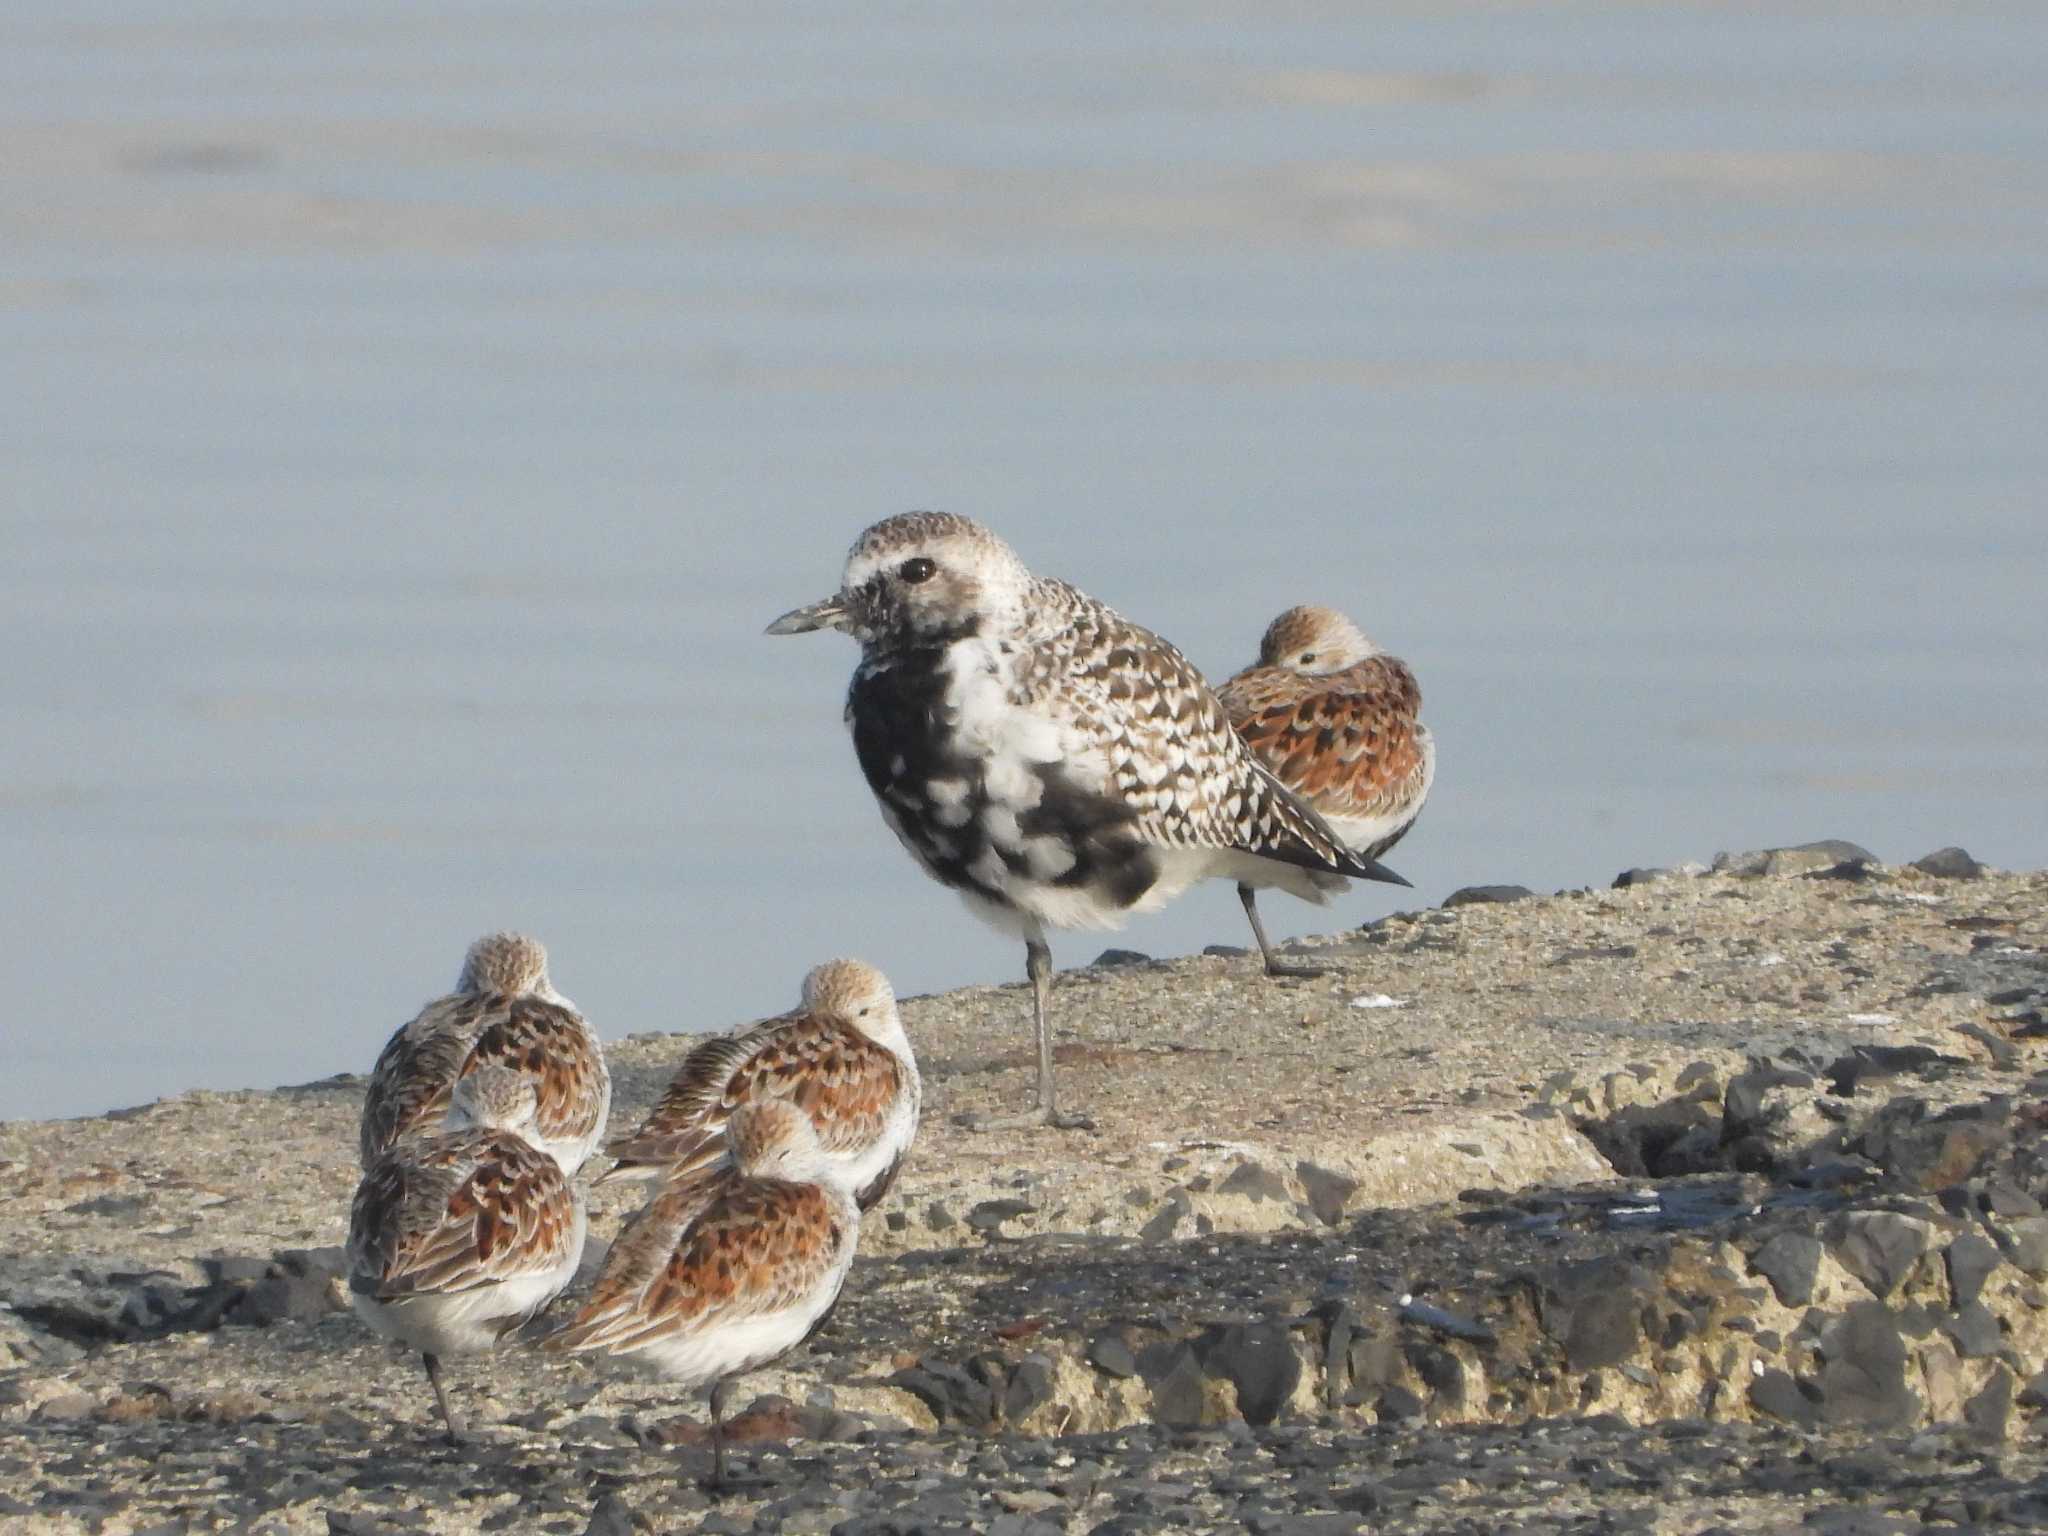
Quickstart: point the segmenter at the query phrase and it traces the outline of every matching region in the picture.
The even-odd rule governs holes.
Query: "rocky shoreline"
[[[1157,962],[1121,954],[1061,977],[1062,1082],[1098,1119],[1098,1132],[963,1134],[949,1117],[1028,1096],[1027,1002],[1021,988],[977,988],[903,1003],[928,1082],[927,1127],[897,1192],[870,1220],[843,1304],[808,1351],[746,1384],[750,1487],[714,1502],[699,1490],[698,1406],[652,1378],[511,1352],[450,1366],[477,1443],[439,1446],[419,1370],[347,1314],[334,1276],[350,1198],[359,1078],[258,1093],[196,1093],[90,1120],[0,1124],[0,1532],[766,1531],[863,1533],[1411,1530],[1882,1531],[2048,1524],[2048,1218],[2047,1214],[2048,875],[1990,872],[1952,850],[1900,868],[1832,843],[1727,856],[1696,870],[1627,872],[1615,888],[1539,897],[1497,886],[1298,947],[1330,975],[1276,984],[1236,952]],[[649,1103],[689,1042],[647,1035],[610,1043],[622,1121]],[[638,1196],[630,1189],[593,1202],[597,1239]]]

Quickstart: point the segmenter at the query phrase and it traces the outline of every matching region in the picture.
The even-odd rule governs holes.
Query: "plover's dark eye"
[[[920,584],[935,574],[937,566],[931,558],[919,556],[905,561],[898,569],[898,575],[905,582],[911,584]]]
[[[1303,653],[1299,659],[1301,664],[1308,664],[1313,662],[1316,657],[1316,653],[1312,651]]]

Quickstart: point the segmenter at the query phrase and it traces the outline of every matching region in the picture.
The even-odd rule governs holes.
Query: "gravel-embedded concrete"
[[[1019,1103],[1031,1092],[1024,988],[972,989],[903,1006],[927,1076],[927,1126],[899,1189],[870,1220],[844,1304],[807,1352],[749,1383],[753,1464],[771,1481],[712,1504],[698,1489],[700,1404],[647,1377],[514,1351],[449,1367],[479,1443],[457,1452],[436,1444],[419,1369],[346,1314],[333,1275],[353,1183],[357,1079],[251,1094],[191,1094],[111,1117],[0,1127],[0,1531],[767,1530],[803,1531],[1480,1530],[1889,1530],[2048,1522],[2048,1468],[2033,1423],[2048,1398],[2048,1166],[2038,1053],[2048,1029],[2048,875],[2004,875],[1950,855],[1895,869],[1838,842],[1725,856],[1716,872],[1633,870],[1616,890],[1459,903],[1303,946],[1332,976],[1274,983],[1242,956],[1126,963],[1061,975],[1062,1084],[1098,1118],[1098,1132],[964,1134],[952,1114]],[[649,1103],[689,1042],[647,1036],[611,1044],[622,1123]],[[599,1192],[594,1247],[641,1191]]]

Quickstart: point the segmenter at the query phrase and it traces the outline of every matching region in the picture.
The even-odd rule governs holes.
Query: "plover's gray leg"
[[[460,1417],[452,1408],[446,1394],[437,1355],[424,1352],[422,1356],[426,1374],[433,1389],[446,1430],[446,1439],[451,1446],[459,1446],[463,1443],[464,1425]]]
[[[1332,974],[1331,969],[1305,963],[1283,961],[1277,956],[1270,943],[1256,906],[1256,890],[1251,886],[1240,883],[1237,889],[1262,955],[1267,976],[1278,978],[1311,978]]]
[[[1049,1008],[1053,969],[1049,947],[1041,933],[1027,938],[1027,975],[1033,986],[1034,1016],[1038,1056],[1038,1106],[1034,1113],[1004,1117],[970,1112],[956,1117],[954,1122],[969,1130],[983,1131],[1043,1126],[1068,1130],[1093,1130],[1095,1121],[1083,1112],[1060,1112],[1056,1104]]]

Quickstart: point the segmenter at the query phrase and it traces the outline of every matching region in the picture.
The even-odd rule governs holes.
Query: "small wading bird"
[[[1431,732],[1418,719],[1422,696],[1413,672],[1401,659],[1381,651],[1346,617],[1328,608],[1302,605],[1280,614],[1265,631],[1257,662],[1216,688],[1233,726],[1268,770],[1319,811],[1350,848],[1375,861],[1401,840],[1418,819],[1434,778],[1435,748]],[[1257,911],[1255,889],[1269,880],[1241,878],[1237,889],[1270,976],[1319,975],[1317,967],[1289,964],[1276,957]]]
[[[979,917],[1024,938],[1038,1040],[1038,1109],[1029,1116],[967,1120],[976,1129],[1030,1123],[1084,1128],[1090,1121],[1056,1108],[1048,1011],[1052,971],[1047,928],[1114,928],[1209,877],[1275,885],[1320,903],[1353,876],[1407,884],[1390,870],[1346,847],[1325,821],[1264,769],[1232,729],[1213,691],[1173,646],[1064,582],[1034,576],[1000,538],[966,517],[927,512],[895,516],[869,527],[851,547],[838,593],[778,618],[767,631],[778,636],[834,627],[862,644],[845,707],[858,761],[890,827],[929,875],[958,891]]]
[[[372,1330],[420,1352],[450,1444],[460,1443],[464,1425],[449,1403],[440,1371],[440,1356],[488,1351],[557,1296],[575,1276],[586,1238],[584,1201],[554,1158],[530,1143],[538,1099],[533,1078],[488,1064],[460,1079],[453,1090],[444,1133],[407,1137],[372,1159],[354,1197],[346,1254],[352,1305]]]
[[[515,933],[494,933],[471,944],[455,992],[432,1002],[388,1040],[373,1069],[360,1124],[360,1154],[363,1167],[403,1137],[440,1128],[457,1082],[486,1064],[502,1066],[533,1079],[538,1103],[529,1138],[573,1176],[603,1139],[609,1116],[611,1083],[601,1046],[586,1020],[549,983],[546,951],[537,940]]]
[[[858,1240],[859,1212],[846,1188],[835,1180],[808,1117],[789,1102],[770,1100],[736,1106],[726,1123],[727,1156],[715,1164],[668,1180],[622,1230],[588,1299],[567,1325],[543,1339],[543,1347],[563,1354],[598,1350],[640,1357],[684,1386],[709,1388],[714,1488],[726,1484],[724,1417],[732,1380],[782,1356],[809,1338],[829,1315],[843,1284]]]
[[[921,1081],[890,984],[880,971],[858,960],[840,959],[817,966],[804,979],[800,1008],[736,1033],[706,1040],[693,1049],[643,1125],[606,1148],[618,1164],[597,1182],[686,1174],[724,1157],[726,1122],[739,1105],[777,1099],[793,1103],[810,1118],[827,1162],[865,1212],[878,1202],[894,1182],[916,1133],[921,1099]]]

